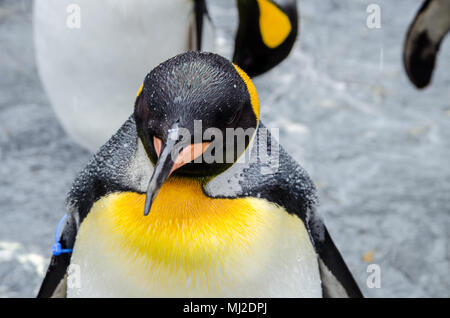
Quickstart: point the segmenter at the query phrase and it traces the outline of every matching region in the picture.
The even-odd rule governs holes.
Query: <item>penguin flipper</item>
[[[67,289],[67,274],[68,266],[70,265],[71,253],[63,253],[61,254],[52,256],[46,275],[41,285],[40,289],[38,293],[37,298],[65,298]],[[67,248],[67,246],[73,246],[73,243],[69,245],[67,238],[61,237],[62,248]],[[62,234],[67,233],[67,230]]]
[[[38,293],[37,298],[66,298],[67,272],[69,266],[72,253],[61,253],[58,255],[53,254],[43,282]],[[59,241],[62,249],[72,249],[74,245],[78,227],[73,214],[69,214],[67,218]]]
[[[430,83],[435,65],[436,57],[440,47],[441,42],[450,29],[450,0],[426,0],[416,15],[408,31],[404,45],[403,56],[403,61],[406,72],[412,83],[418,88],[424,88]]]
[[[68,267],[70,263],[70,255],[66,254],[62,254],[58,256],[52,256],[50,264],[37,296],[37,298],[66,298],[67,290],[67,276],[66,272]]]
[[[316,251],[318,255],[319,267],[322,283],[323,297],[330,298],[362,298],[363,296],[351,273],[337,248],[334,243],[327,229],[321,220],[315,216],[309,226],[314,243]]]

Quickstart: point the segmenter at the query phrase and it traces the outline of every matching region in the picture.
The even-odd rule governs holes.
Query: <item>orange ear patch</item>
[[[240,67],[233,63],[233,65],[237,71],[244,82],[246,86],[249,93],[252,107],[257,120],[259,120],[259,113],[260,111],[258,94],[254,85],[250,78]]]

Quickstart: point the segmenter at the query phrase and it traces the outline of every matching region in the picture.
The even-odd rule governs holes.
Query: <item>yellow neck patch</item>
[[[275,4],[268,0],[257,0],[260,11],[260,17],[259,22],[261,35],[264,43],[267,47],[274,49],[283,43],[290,33],[292,29],[291,23],[287,15],[278,8]]]
[[[176,265],[188,271],[210,267],[212,263],[248,252],[268,224],[276,224],[277,213],[271,213],[271,209],[280,209],[264,200],[251,198],[233,199],[225,199],[209,198],[202,192],[202,186],[199,181],[186,178],[171,177],[165,182],[153,204],[148,216],[143,216],[145,195],[132,192],[122,192],[110,194],[95,203],[85,222],[95,222],[97,231],[105,230],[104,237],[113,242],[118,242],[135,256],[142,256],[146,259],[159,265]]]
[[[311,298],[311,282],[320,287],[317,260],[307,231],[302,221],[282,208],[266,200],[251,197],[230,199],[218,198],[209,198],[202,192],[202,185],[199,181],[171,176],[162,187],[148,216],[143,215],[145,195],[132,192],[116,192],[103,197],[95,203],[82,223],[78,232],[71,262],[81,265],[82,289],[74,291],[82,297],[274,297],[299,297],[304,292]]]
[[[255,87],[249,76],[237,65],[233,63],[233,65],[237,71],[244,82],[246,86],[249,93],[251,102],[252,108],[256,117],[257,121],[259,120],[259,111],[260,113],[259,100],[258,95]]]

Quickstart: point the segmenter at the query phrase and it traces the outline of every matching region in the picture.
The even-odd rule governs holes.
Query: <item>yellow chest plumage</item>
[[[112,193],[96,202],[80,227],[71,262],[80,266],[81,288],[69,290],[69,296],[190,296],[194,297],[221,296],[320,296],[320,281],[315,253],[304,225],[298,217],[288,214],[281,208],[262,199],[252,198],[226,199],[210,198],[205,195],[199,182],[191,179],[171,177],[162,187],[148,216],[143,215],[145,195],[131,192]]]

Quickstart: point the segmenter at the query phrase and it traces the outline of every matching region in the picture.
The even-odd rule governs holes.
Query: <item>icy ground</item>
[[[444,41],[431,88],[421,91],[414,89],[405,76],[401,62],[401,51],[406,30],[422,0],[376,0],[381,7],[382,29],[369,29],[366,25],[366,7],[374,1],[356,0],[304,0],[300,2],[301,22],[300,37],[291,56],[275,70],[255,80],[262,106],[262,119],[268,127],[280,127],[280,141],[295,158],[307,169],[318,186],[321,204],[319,209],[336,243],[367,297],[450,297],[449,244],[450,214],[450,40]],[[35,295],[48,262],[55,228],[60,217],[65,213],[64,198],[76,173],[85,165],[90,155],[70,140],[57,121],[39,81],[34,59],[30,0],[0,0],[0,297],[30,297]],[[212,0],[210,9],[218,31],[217,43],[221,53],[229,56],[237,14],[229,0]],[[379,264],[381,269],[381,289],[371,289],[366,286],[367,266],[371,263]]]

